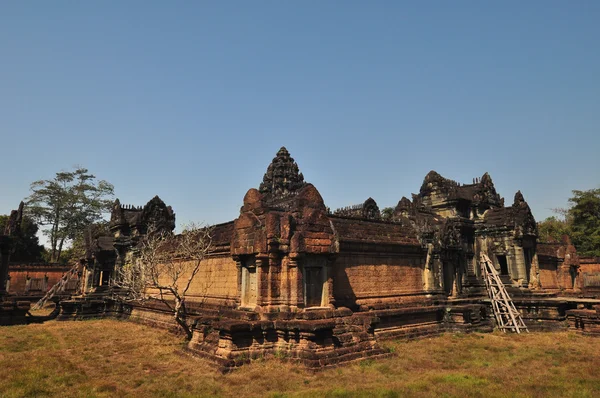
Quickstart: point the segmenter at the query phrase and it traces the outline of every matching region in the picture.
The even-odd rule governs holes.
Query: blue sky
[[[29,184],[34,180],[52,178],[57,171],[82,164],[98,177],[113,183],[120,202],[141,205],[157,194],[176,210],[179,225],[187,221],[224,222],[237,217],[245,191],[260,184],[267,166],[280,147],[287,146],[307,180],[315,185],[331,208],[360,203],[371,195],[381,207],[394,206],[402,196],[417,192],[429,169],[465,184],[488,171],[509,205],[520,188],[538,220],[551,215],[551,208],[566,206],[572,190],[600,187],[600,1],[410,1],[259,1],[126,1],[87,2],[65,1],[5,1],[0,4],[0,120],[2,151],[0,214],[7,213],[29,194]]]

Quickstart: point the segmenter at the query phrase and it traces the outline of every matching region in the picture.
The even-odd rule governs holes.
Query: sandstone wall
[[[191,303],[233,307],[238,296],[237,291],[237,269],[235,261],[228,254],[221,254],[217,255],[212,255],[202,260],[199,271],[194,278],[187,293],[187,300]],[[187,272],[180,277],[179,285],[180,289],[183,288],[189,277],[191,270],[194,266],[193,262],[187,262],[188,266]],[[170,284],[168,277],[163,277],[160,281],[165,284]],[[148,294],[155,294],[158,292],[150,290]]]
[[[550,290],[557,289],[569,291],[578,290],[582,287],[578,275],[582,275],[580,268],[580,261],[574,246],[568,240],[563,242],[542,243],[538,243],[537,247],[539,264],[539,273],[541,288]]]
[[[556,262],[549,261],[541,262],[540,260],[539,277],[540,284],[543,289],[559,289],[557,270],[557,266]]]
[[[600,257],[580,257],[580,269],[581,273],[596,273],[600,274]]]
[[[67,266],[42,264],[11,264],[9,267],[9,293],[16,295],[43,295],[59,281],[62,277],[71,267]],[[67,291],[75,289],[76,282],[73,282],[68,285]]]
[[[237,299],[237,279],[238,281],[236,262],[228,255],[221,255],[217,256],[212,256],[202,261],[200,270],[190,288],[189,295],[195,299],[222,300],[228,302]]]
[[[578,286],[587,294],[589,295],[600,296],[600,257],[580,257],[580,264]]]
[[[404,257],[391,255],[363,254],[340,254],[333,267],[333,289],[335,301],[340,305],[352,307],[356,305],[370,305],[379,303],[407,301],[408,296],[424,293],[423,271],[425,258],[417,257]]]

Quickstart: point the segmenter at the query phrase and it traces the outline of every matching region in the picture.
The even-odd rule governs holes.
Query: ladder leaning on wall
[[[56,284],[47,292],[45,296],[36,303],[31,309],[34,310],[38,310],[42,308],[46,302],[52,298],[56,294],[64,291],[67,285],[67,282],[78,274],[79,265],[74,265],[70,270],[66,272]]]
[[[480,261],[483,276],[489,296],[491,300],[493,310],[496,320],[498,329],[506,333],[507,329],[520,334],[522,330],[529,332],[519,312],[515,307],[513,302],[506,290],[493,264],[487,255],[482,253]]]

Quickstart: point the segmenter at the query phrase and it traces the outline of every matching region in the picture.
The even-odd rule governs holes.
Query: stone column
[[[236,264],[237,276],[237,291],[236,298],[235,302],[238,307],[241,305],[243,292],[242,291],[242,263],[239,257],[236,257],[235,260]]]
[[[303,303],[303,293],[302,274],[300,271],[297,258],[290,258],[289,265],[290,294],[290,306],[300,307]]]
[[[281,265],[279,257],[275,254],[271,253],[268,258],[269,292],[269,300],[271,305],[277,305],[281,304],[281,290],[280,286],[281,282]]]
[[[281,276],[280,280],[281,286],[281,300],[283,305],[288,306],[290,305],[290,282],[289,265],[289,261],[290,261],[288,257],[284,257],[281,261]]]
[[[511,272],[512,278],[519,281],[523,287],[528,287],[528,276],[526,271],[526,267],[523,248],[515,243],[512,252],[513,256],[510,260],[507,258],[509,262],[509,268]]]
[[[80,259],[81,275],[80,288],[81,292],[79,292],[83,295],[89,292],[91,282],[92,274],[92,273],[88,265],[88,261],[85,259]]]
[[[534,253],[533,256],[531,266],[529,279],[531,288],[536,289],[540,289],[539,274],[539,263],[537,253]]]
[[[92,286],[91,284],[92,290],[93,290],[99,287],[100,287],[101,279],[101,271],[95,259],[93,259],[92,262]]]
[[[427,291],[431,291],[436,289],[434,266],[433,251],[433,244],[429,242],[428,246],[425,264],[423,272],[424,290]]]
[[[268,283],[268,265],[265,265],[265,261],[261,258],[257,257],[255,261],[256,269],[256,280],[257,289],[256,302],[257,306],[262,306],[268,303],[268,294],[269,290]]]
[[[458,255],[455,255],[454,265],[455,263],[454,276],[452,293],[452,297],[458,297],[462,291],[462,280],[464,273],[464,266],[462,257]]]
[[[444,282],[443,265],[439,253],[434,253],[436,254],[432,254],[433,260],[433,266],[432,270],[434,283],[436,283],[434,287],[436,290],[440,289],[444,286]],[[436,282],[437,279],[437,284]]]
[[[111,273],[110,284],[114,286],[115,284],[119,283],[120,273],[125,265],[126,259],[126,248],[119,246],[116,250],[116,257],[114,263],[114,267]]]
[[[326,275],[325,293],[326,301],[326,305],[333,307],[335,306],[335,300],[333,292],[333,265],[335,262],[335,258],[331,257],[327,261],[325,269]]]

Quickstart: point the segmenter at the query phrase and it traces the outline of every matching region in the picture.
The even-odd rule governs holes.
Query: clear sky
[[[566,206],[571,190],[600,187],[600,1],[188,1],[1,1],[0,6],[0,129],[1,133],[0,214],[6,214],[28,195],[31,181],[52,178],[56,172],[79,164],[113,184],[120,202],[141,205],[157,194],[176,211],[179,226],[186,221],[224,222],[237,218],[245,191],[260,184],[267,166],[281,146],[286,146],[309,182],[314,184],[332,209],[362,202],[371,195],[381,207],[395,206],[399,199],[418,191],[425,175],[432,169],[464,184],[488,171],[508,205],[520,188],[538,220],[551,215],[551,208]]]

